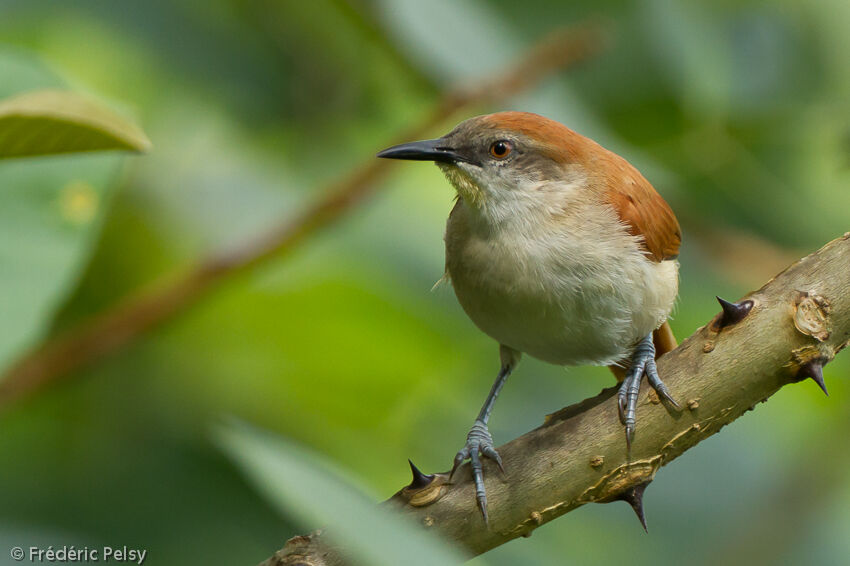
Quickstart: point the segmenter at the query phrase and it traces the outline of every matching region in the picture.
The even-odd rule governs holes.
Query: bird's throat
[[[485,202],[484,193],[472,177],[458,166],[453,164],[437,163],[438,167],[442,170],[448,180],[456,190],[458,194],[466,203],[477,208],[481,208]]]

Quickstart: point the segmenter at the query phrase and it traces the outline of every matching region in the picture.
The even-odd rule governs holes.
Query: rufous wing
[[[631,235],[643,237],[643,245],[649,258],[657,262],[674,259],[678,256],[682,237],[679,224],[670,207],[645,178],[633,167],[617,155],[611,154],[611,162],[605,182],[605,200],[614,208],[620,219],[628,228]]]
[[[682,238],[680,226],[670,207],[641,174],[623,159],[610,153],[611,161],[609,171],[615,173],[607,176],[605,199],[614,209],[620,219],[628,228],[631,235],[643,237],[642,244],[649,258],[657,262],[674,259],[678,256]],[[676,340],[667,321],[653,332],[653,339],[656,349],[656,359],[677,347]],[[626,373],[618,366],[608,366],[620,382]]]

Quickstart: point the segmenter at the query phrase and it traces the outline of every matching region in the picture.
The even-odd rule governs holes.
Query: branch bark
[[[447,484],[447,474],[437,474],[425,487],[403,488],[385,503],[475,555],[521,536],[529,536],[535,528],[587,503],[604,503],[624,498],[653,480],[658,469],[770,397],[783,386],[813,376],[850,342],[850,231],[780,273],[760,289],[741,299],[754,302],[748,314],[739,322],[724,321],[722,313],[657,362],[659,371],[683,409],[679,411],[660,403],[652,388],[643,386],[638,408],[638,426],[630,456],[626,450],[622,426],[618,419],[616,387],[547,417],[543,425],[498,448],[506,471],[503,476],[489,460],[485,465],[485,481],[490,503],[490,529],[486,528],[477,509],[468,464],[460,469],[453,484]],[[341,549],[331,547],[319,532],[294,538],[261,566],[336,566],[345,564]]]
[[[362,203],[376,191],[379,183],[395,164],[387,160],[377,160],[371,154],[367,161],[336,182],[317,191],[322,196],[293,219],[241,246],[212,255],[187,272],[168,276],[150,288],[141,290],[123,299],[115,305],[40,345],[15,363],[0,381],[0,407],[126,346],[160,324],[176,316],[205,296],[222,281],[289,253],[306,239],[339,219]],[[461,111],[487,104],[497,103],[533,87],[545,78],[588,58],[599,51],[604,42],[603,31],[599,25],[587,24],[582,26],[563,28],[544,38],[505,71],[482,82],[448,91],[420,123],[380,147],[420,138]]]

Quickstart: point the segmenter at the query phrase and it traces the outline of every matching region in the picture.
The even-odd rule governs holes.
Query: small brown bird
[[[448,219],[445,236],[446,273],[465,312],[482,331],[500,343],[501,370],[462,448],[455,457],[452,473],[469,457],[479,506],[487,522],[487,508],[481,457],[490,458],[502,466],[487,425],[495,399],[523,353],[557,365],[608,365],[623,379],[619,392],[619,407],[629,447],[635,430],[635,409],[643,375],[660,396],[678,407],[657,373],[655,358],[676,346],[666,321],[678,293],[678,255],[682,232],[672,210],[651,185],[629,162],[559,123],[532,113],[504,112],[468,119],[440,139],[401,144],[380,152],[377,157],[435,161],[457,191],[458,199]]]

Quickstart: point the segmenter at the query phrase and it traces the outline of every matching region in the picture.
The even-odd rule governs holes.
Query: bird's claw
[[[631,364],[618,392],[618,408],[620,419],[625,428],[627,449],[630,450],[635,431],[636,419],[636,408],[641,382],[644,375],[659,397],[665,400],[679,410],[680,406],[671,395],[667,387],[662,381],[658,373],[655,358],[655,349],[651,334],[639,343],[632,356]]]
[[[487,503],[482,462],[482,456],[492,460],[497,464],[501,472],[504,473],[501,457],[493,445],[493,441],[486,424],[480,420],[476,420],[467,436],[466,444],[455,456],[452,469],[449,477],[451,481],[457,468],[466,460],[470,459],[477,502],[485,522],[488,523]]]
[[[660,397],[667,401],[677,409],[681,408],[677,401],[672,396],[667,387],[660,378],[654,358],[647,361],[645,370],[648,382]]]

